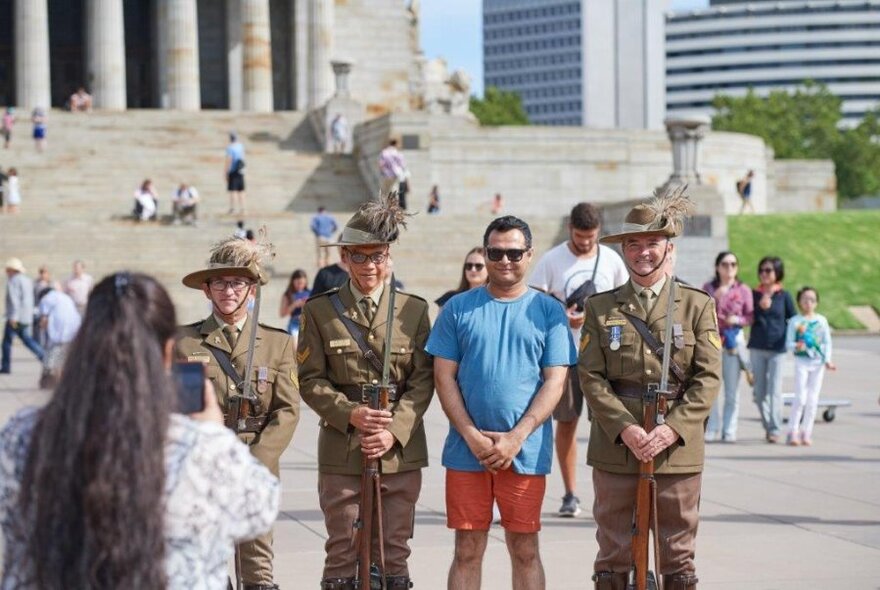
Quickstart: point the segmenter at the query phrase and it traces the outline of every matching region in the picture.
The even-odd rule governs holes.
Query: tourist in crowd
[[[488,273],[486,269],[486,262],[484,254],[484,247],[473,247],[467,254],[462,267],[460,281],[458,287],[445,293],[434,302],[442,309],[445,304],[455,295],[486,284],[488,280]]]
[[[759,261],[758,270],[759,285],[752,291],[754,318],[748,345],[754,378],[754,400],[758,407],[768,443],[778,443],[782,424],[782,366],[785,350],[786,322],[796,314],[793,300],[788,292],[783,289],[784,263],[780,258],[773,256],[766,256]]]
[[[5,210],[5,198],[6,184],[8,177],[3,171],[2,167],[0,167],[0,213],[3,213]]]
[[[738,279],[738,259],[734,253],[723,250],[715,259],[715,278],[703,286],[703,290],[714,298],[723,350],[722,359],[722,378],[724,389],[724,396],[717,399],[710,413],[705,436],[705,441],[715,441],[720,437],[723,442],[732,443],[736,441],[739,404],[738,397],[738,389],[741,372],[745,372],[750,386],[755,380],[745,356],[745,343],[744,328],[752,324],[753,316],[753,299],[751,289]]]
[[[311,292],[316,295],[323,293],[331,289],[343,286],[349,281],[348,265],[343,259],[338,262],[324,267],[319,270],[316,275],[312,287]]]
[[[151,180],[152,179],[146,178],[134,194],[134,204],[133,215],[135,219],[141,221],[156,220],[158,216],[158,194]]]
[[[8,149],[11,143],[12,135],[15,121],[14,108],[13,106],[7,106],[2,117],[2,134],[4,141],[4,149]]]
[[[386,147],[380,152],[379,161],[379,170],[381,178],[381,182],[380,191],[383,195],[395,190],[399,190],[399,184],[407,179],[408,173],[404,157],[398,149],[398,141],[395,139],[391,139]],[[405,197],[399,201],[402,208],[405,209]]]
[[[173,223],[176,224],[183,222],[194,226],[197,222],[197,208],[200,198],[197,189],[193,186],[183,181],[174,192],[173,197]]]
[[[490,211],[492,215],[500,215],[504,208],[503,203],[503,197],[500,193],[496,193],[493,198],[490,205]]]
[[[33,282],[25,273],[25,268],[19,258],[9,258],[4,266],[7,277],[5,305],[5,322],[0,361],[0,373],[11,374],[11,355],[13,338],[17,336],[36,357],[42,361],[44,357],[44,350],[37,341],[33,339],[31,329],[34,318],[34,301]]]
[[[754,176],[754,171],[749,169],[745,176],[737,182],[737,191],[741,201],[740,215],[741,214],[745,213],[747,209],[754,213],[754,207],[751,200],[752,188],[752,184]]]
[[[46,146],[47,124],[48,117],[44,109],[40,107],[38,107],[33,110],[31,118],[33,127],[32,136],[34,140],[36,149],[39,152],[43,152]]]
[[[249,539],[269,529],[278,512],[280,483],[222,423],[222,415],[210,380],[204,381],[204,410],[189,417],[174,413],[178,403],[170,373],[176,324],[174,308],[166,291],[151,277],[123,272],[106,277],[96,287],[79,332],[71,346],[61,381],[48,404],[42,409],[27,408],[14,415],[0,433],[0,511],[5,544],[4,568],[2,588],[225,588],[234,541]]]
[[[56,289],[50,284],[39,291],[37,299],[40,331],[45,335],[44,342],[45,355],[43,361],[43,372],[40,382],[41,388],[53,389],[58,381],[63,364],[67,354],[68,347],[76,335],[81,324],[81,317],[72,298],[65,293]]]
[[[39,296],[45,289],[50,288],[60,289],[60,286],[53,281],[46,265],[39,266],[37,278],[33,281],[34,301],[39,302]],[[39,309],[35,307],[35,312],[33,325],[35,329],[33,336],[45,350],[47,346],[46,330],[40,324],[40,314]]]
[[[92,96],[88,93],[84,87],[80,86],[69,98],[69,107],[71,112],[91,112],[93,105],[93,101]]]
[[[333,149],[333,153],[337,154],[346,153],[349,140],[349,126],[346,117],[340,113],[337,113],[331,123],[330,128],[330,132]]]
[[[12,167],[7,170],[7,175],[4,205],[4,213],[17,214],[19,211],[21,203],[21,191],[17,169]]]
[[[427,214],[438,214],[440,211],[440,198],[438,185],[434,184],[429,194],[429,200],[427,210]]]
[[[329,249],[324,246],[330,242],[338,227],[335,218],[327,212],[325,207],[319,206],[316,213],[310,221],[310,229],[315,237],[316,251],[316,264],[319,269],[329,265]]]
[[[835,371],[836,367],[832,361],[832,343],[830,327],[826,317],[816,312],[819,302],[819,295],[816,289],[806,286],[797,293],[797,302],[801,313],[791,318],[788,323],[786,334],[786,349],[794,353],[795,359],[795,393],[789,418],[788,444],[794,446],[804,445],[809,447],[812,443],[812,431],[817,411],[825,369]]]
[[[296,269],[292,274],[287,288],[282,296],[280,311],[280,317],[289,317],[287,329],[288,333],[293,337],[295,349],[297,347],[298,337],[300,326],[300,318],[302,313],[302,309],[306,301],[310,297],[311,292],[308,288],[308,281],[306,272],[301,269]]]
[[[227,189],[229,197],[229,214],[237,213],[245,215],[245,181],[244,177],[245,159],[245,149],[235,132],[231,132],[225,154],[224,173],[227,180]]]
[[[78,310],[81,315],[85,312],[86,305],[91,291],[94,284],[94,280],[92,276],[85,272],[85,263],[81,260],[75,260],[72,267],[72,275],[64,282],[64,292],[71,296],[76,305]]]
[[[585,319],[586,298],[596,293],[610,290],[625,284],[629,277],[625,264],[615,250],[598,242],[602,227],[601,211],[591,203],[581,202],[573,207],[569,216],[568,239],[549,250],[539,259],[529,281],[530,285],[555,297],[564,307],[566,319],[574,341],[578,341]],[[556,421],[555,448],[565,492],[557,515],[563,517],[574,517],[581,513],[576,483],[578,458],[576,437],[579,420],[583,412],[584,396],[576,371],[571,371],[567,378],[563,395],[552,415]]]

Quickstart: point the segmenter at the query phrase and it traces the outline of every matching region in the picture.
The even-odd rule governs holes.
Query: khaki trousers
[[[701,473],[656,475],[657,487],[657,506],[660,547],[660,574],[695,573],[694,559],[701,485]],[[594,571],[628,572],[632,563],[631,549],[633,514],[637,485],[639,476],[634,474],[616,474],[594,468],[592,471],[595,497],[593,513],[597,528],[596,537],[599,549],[594,565]],[[652,544],[648,554],[653,555]]]
[[[272,530],[267,533],[250,541],[243,542],[238,545],[241,557],[241,567],[240,574],[245,585],[262,585],[271,586],[273,582],[273,567]],[[238,563],[235,568],[238,572]]]
[[[326,552],[324,578],[352,577],[356,574],[357,554],[353,542],[353,524],[358,516],[361,476],[326,474],[321,473],[318,479],[320,506],[324,514],[328,538],[325,545]],[[416,503],[420,494],[422,478],[421,469],[394,474],[382,474],[381,481],[385,558],[385,574],[389,576],[409,576],[407,561],[411,551],[407,542],[412,538]],[[378,521],[374,508],[373,535],[373,561],[379,564],[378,539]]]

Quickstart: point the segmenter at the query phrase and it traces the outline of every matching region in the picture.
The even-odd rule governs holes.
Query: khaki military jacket
[[[648,319],[631,283],[590,297],[587,302],[579,350],[578,372],[584,394],[593,414],[588,452],[588,465],[614,473],[638,473],[639,464],[621,440],[620,434],[629,424],[642,424],[642,400],[616,396],[610,381],[620,381],[643,386],[660,382],[661,364],[623,313],[633,314],[646,321],[655,337],[663,343],[667,311],[668,292],[672,281],[667,279]],[[655,459],[656,473],[693,473],[702,471],[704,459],[704,438],[705,422],[719,389],[721,368],[720,343],[713,300],[705,292],[676,282],[673,322],[681,325],[680,348],[673,346],[673,358],[685,372],[687,388],[680,400],[670,401],[666,422],[681,437]],[[612,329],[615,325],[620,328],[619,348],[612,350]],[[669,383],[678,383],[673,375]]]
[[[268,414],[267,422],[261,433],[243,433],[239,437],[250,446],[252,454],[278,476],[279,470],[279,458],[291,441],[299,416],[299,395],[296,381],[295,356],[292,339],[285,331],[259,324],[257,330],[251,379],[253,392],[260,398],[262,414]],[[211,380],[221,407],[226,413],[229,394],[235,392],[237,385],[223,371],[210,349],[215,348],[229,353],[234,367],[239,374],[243,374],[246,369],[248,347],[253,323],[249,317],[240,334],[234,350],[230,350],[228,342],[217,319],[212,314],[207,319],[179,328],[177,345],[178,355],[182,360],[203,362],[206,366],[206,376]],[[261,383],[259,379],[260,368],[265,368],[266,379]]]
[[[351,412],[360,404],[349,399],[339,388],[359,387],[365,383],[379,383],[381,376],[364,358],[355,340],[338,317],[328,295],[338,292],[347,316],[364,331],[366,341],[383,359],[387,321],[389,288],[385,287],[371,326],[367,321],[356,302],[349,285],[313,297],[305,304],[301,318],[298,350],[299,380],[303,399],[320,417],[318,449],[319,469],[321,473],[354,475],[362,473],[362,459],[358,435],[349,422]],[[398,390],[398,401],[392,403],[393,420],[388,429],[396,439],[395,445],[382,457],[381,468],[383,473],[394,473],[422,468],[428,465],[427,446],[422,418],[430,403],[433,393],[433,362],[424,349],[430,330],[427,302],[422,298],[397,291],[395,295],[390,374],[392,380],[403,384]]]

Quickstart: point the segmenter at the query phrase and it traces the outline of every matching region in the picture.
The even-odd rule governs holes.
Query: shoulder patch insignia
[[[708,336],[709,341],[717,350],[721,350],[721,341],[720,337],[718,333],[714,331],[709,331]]]
[[[589,332],[583,331],[580,339],[579,346],[579,352],[582,353],[586,348],[588,346],[591,339]]]
[[[290,373],[290,377],[291,381],[297,390],[299,390],[298,374],[296,370],[291,370]]]
[[[298,351],[296,358],[297,358],[297,363],[300,365],[306,362],[309,357],[311,353],[311,350],[309,346],[305,346],[302,350]]]

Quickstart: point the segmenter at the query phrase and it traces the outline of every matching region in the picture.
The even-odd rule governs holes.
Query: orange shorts
[[[493,474],[487,471],[474,472],[446,469],[446,496],[447,528],[459,530],[488,531],[491,525],[493,501],[497,503],[501,516],[501,524],[505,530],[516,533],[537,533],[541,528],[540,516],[546,485],[546,475],[522,475],[508,469]]]

